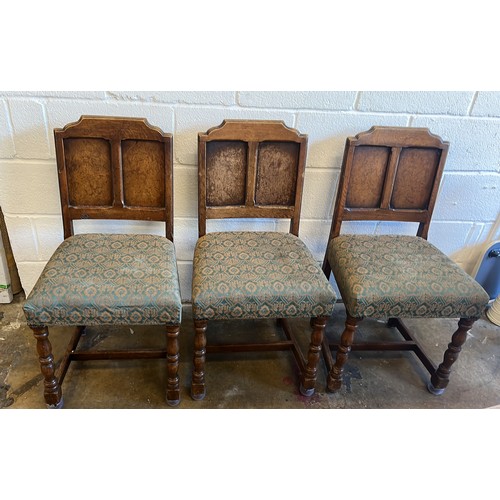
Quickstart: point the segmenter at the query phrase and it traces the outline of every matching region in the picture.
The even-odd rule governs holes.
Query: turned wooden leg
[[[195,400],[202,400],[205,396],[205,375],[204,371],[205,367],[206,343],[206,331],[208,322],[205,320],[195,320],[194,323],[195,328],[194,349],[194,367],[192,375],[191,390],[191,397]]]
[[[327,382],[327,390],[330,392],[334,392],[340,389],[342,384],[342,377],[345,363],[346,363],[353,341],[354,335],[359,323],[361,322],[362,318],[355,318],[347,314],[347,318],[345,324],[345,328],[342,334],[340,344],[336,356],[336,360],[328,375]]]
[[[37,342],[37,347],[36,345],[42,375],[44,376],[44,397],[48,408],[61,408],[63,405],[63,401],[61,389],[58,381],[55,375],[54,359],[52,353],[52,347],[48,337],[49,332],[47,327],[31,327]]]
[[[476,319],[471,319],[461,318],[458,324],[458,328],[455,333],[454,333],[446,351],[444,354],[443,361],[432,376],[427,388],[432,394],[439,395],[443,393],[449,382],[449,378],[451,371],[451,367],[458,358],[462,346],[466,340],[468,332],[471,328]]]
[[[308,397],[313,395],[315,390],[315,385],[317,377],[317,367],[320,357],[325,327],[328,317],[319,317],[312,320],[313,325],[313,329],[309,346],[307,361],[304,372],[302,375],[299,389],[301,394]]]
[[[179,345],[178,338],[180,327],[180,325],[166,326],[167,332],[167,389],[166,398],[168,406],[177,406],[180,401],[180,394],[178,370],[179,364]]]

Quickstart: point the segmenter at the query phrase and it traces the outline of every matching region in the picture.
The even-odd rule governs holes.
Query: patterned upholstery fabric
[[[220,319],[282,317],[308,317],[331,316],[336,298],[335,294],[323,272],[302,241],[294,235],[274,232],[223,232],[207,234],[199,239],[195,249],[193,275],[193,313],[195,319]]]
[[[82,234],[70,237],[64,241],[54,253],[24,305],[24,311],[29,325],[100,325],[123,324],[181,324],[181,302],[174,247],[173,243],[164,237],[151,235],[101,234]]]
[[[354,317],[457,317],[479,318],[488,302],[489,298],[481,286],[434,246],[422,238],[409,236],[341,235],[330,242],[327,255],[348,312]]]

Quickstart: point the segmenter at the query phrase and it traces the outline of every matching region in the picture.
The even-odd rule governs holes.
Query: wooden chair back
[[[342,222],[346,220],[373,220],[419,222],[417,236],[427,238],[431,219],[447,155],[449,144],[424,128],[374,126],[369,130],[352,137],[347,137],[329,240],[339,235]]]
[[[117,219],[163,221],[166,225],[166,237],[173,241],[173,222],[172,135],[163,133],[159,128],[149,125],[146,119],[96,116],[82,116],[79,121],[54,130],[55,144],[65,239],[73,234],[73,219]]]
[[[307,145],[307,136],[289,128],[281,121],[237,120],[224,120],[221,125],[198,135],[199,175],[198,183],[199,203],[199,236],[206,235],[206,219],[241,218],[290,218],[290,233],[298,235]]]

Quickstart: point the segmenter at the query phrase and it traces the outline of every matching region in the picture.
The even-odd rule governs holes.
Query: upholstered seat
[[[459,317],[474,318],[480,316],[487,302],[484,291],[480,285],[438,249],[423,238],[400,235],[342,235],[330,240],[327,255],[338,286],[343,292],[345,306],[350,315],[357,318],[368,317],[382,318],[389,317],[415,317],[454,318]]]
[[[284,318],[328,316],[332,314],[336,297],[324,276],[320,266],[313,258],[303,242],[297,237],[291,234],[272,232],[224,232],[207,234],[198,240],[194,256],[193,293],[193,316],[198,320],[280,317]]]
[[[181,320],[181,303],[173,242],[163,237],[144,234],[138,235],[116,234],[87,234],[74,235],[65,240],[54,253],[24,305],[24,311],[29,325],[73,325],[77,324],[94,325],[127,324],[146,325],[157,324],[178,325]]]

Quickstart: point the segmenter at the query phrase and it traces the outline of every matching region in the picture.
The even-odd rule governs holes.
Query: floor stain
[[[1,327],[1,330],[5,332],[12,331],[20,329],[23,325],[19,320],[20,315],[18,312],[16,319],[8,324],[4,326]],[[1,313],[2,315],[1,320],[3,317],[3,313]]]
[[[14,398],[10,397],[7,396],[10,386],[6,384],[0,384],[0,408],[6,408],[10,406],[14,403]]]
[[[345,386],[348,393],[352,392],[351,380],[353,379],[362,380],[362,376],[360,370],[356,367],[346,364],[344,368],[343,375],[343,382]]]

